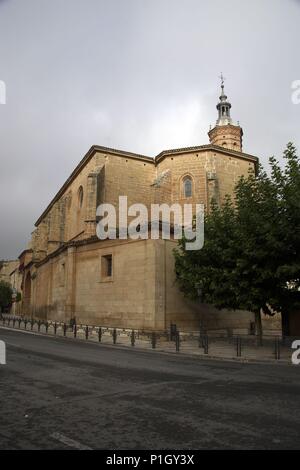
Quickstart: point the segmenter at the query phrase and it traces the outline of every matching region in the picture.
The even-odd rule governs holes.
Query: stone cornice
[[[258,157],[241,152],[210,144],[204,145],[189,147],[174,149],[164,150],[155,157],[154,158],[147,156],[125,151],[94,145],[92,146],[71,174],[64,184],[38,219],[35,224],[36,228],[41,223],[53,206],[61,197],[72,182],[94,155],[95,153],[100,152],[107,153],[105,154],[120,156],[146,162],[156,166],[165,158],[170,155],[180,155],[185,153],[206,151],[210,150],[219,152],[236,157],[252,161],[257,165],[258,163]]]

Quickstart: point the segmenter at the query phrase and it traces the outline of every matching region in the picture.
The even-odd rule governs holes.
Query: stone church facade
[[[227,100],[223,84],[218,108],[218,119],[214,128],[209,131],[210,144],[163,151],[154,158],[129,152],[93,145],[36,222],[30,245],[19,257],[23,278],[22,287],[23,291],[22,312],[37,318],[64,321],[76,318],[77,323],[134,328],[163,330],[168,328],[170,323],[176,323],[179,329],[192,330],[198,329],[200,322],[207,329],[230,329],[241,332],[248,332],[254,319],[250,312],[220,312],[210,306],[189,301],[183,297],[175,281],[173,250],[178,243],[174,240],[119,240],[99,240],[96,235],[96,208],[102,203],[108,202],[117,207],[119,196],[127,195],[129,204],[142,203],[149,209],[152,203],[169,204],[202,203],[207,211],[213,197],[220,205],[227,194],[232,194],[236,183],[241,175],[247,175],[249,170],[256,171],[258,157],[242,152],[242,127],[233,124],[230,115],[230,104]]]

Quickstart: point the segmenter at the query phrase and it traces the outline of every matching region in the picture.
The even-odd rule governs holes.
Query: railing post
[[[117,331],[115,327],[113,330],[113,344],[115,345],[117,341]]]
[[[198,346],[199,348],[203,347],[203,336],[200,330],[198,340]]]
[[[177,352],[181,351],[180,350],[180,335],[179,331],[176,331],[175,341],[176,351]]]
[[[74,324],[74,338],[77,338],[77,326],[78,325]]]
[[[280,345],[279,338],[275,338],[275,359],[278,360],[280,359]]]
[[[241,357],[241,339],[242,338],[238,337],[236,339],[236,347],[237,357]]]
[[[48,333],[49,325],[48,321],[47,320],[45,327],[46,325],[46,335]]]
[[[15,321],[16,321],[14,317],[13,322],[13,329],[15,326]]]
[[[171,323],[170,326],[170,339],[171,341],[175,341],[176,342],[177,326],[176,324]]]
[[[28,322],[26,318],[24,322],[25,327],[25,331],[27,328],[27,322]]]
[[[56,336],[57,332],[57,324],[55,320],[54,327],[54,333]]]
[[[65,338],[66,335],[67,327],[66,323],[64,323],[63,328],[63,334]]]
[[[156,347],[157,337],[156,339],[156,334],[157,333],[153,332],[152,331],[151,338],[152,349],[155,349]]]
[[[85,329],[85,337],[87,341],[89,337],[89,329],[88,324]]]
[[[131,335],[131,346],[134,347],[135,345],[135,332],[136,331],[132,330]]]
[[[208,354],[208,337],[206,334],[203,338],[203,344],[204,354]]]
[[[101,342],[102,338],[102,328],[100,327],[98,331],[98,341]]]

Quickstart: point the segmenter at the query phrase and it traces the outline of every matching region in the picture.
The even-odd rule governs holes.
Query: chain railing
[[[291,345],[295,338],[267,335],[260,337],[253,335],[240,335],[216,336],[202,330],[198,332],[179,331],[175,324],[171,324],[169,330],[159,331],[130,328],[122,328],[114,326],[104,326],[70,323],[53,320],[49,320],[12,316],[5,314],[0,317],[0,325],[18,329],[50,335],[57,337],[72,338],[85,341],[144,349],[149,349],[208,357],[231,359],[237,358],[247,360],[263,360],[290,361],[292,352]]]

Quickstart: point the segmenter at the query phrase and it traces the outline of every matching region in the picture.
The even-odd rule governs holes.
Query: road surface
[[[300,449],[300,366],[268,364],[246,364],[235,362],[206,360],[156,352],[87,343],[70,339],[55,338],[0,328],[0,339],[7,343],[7,365],[0,365],[0,449],[152,449]]]

